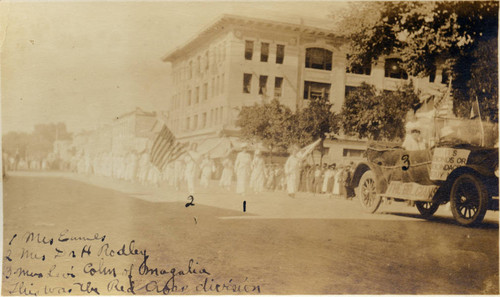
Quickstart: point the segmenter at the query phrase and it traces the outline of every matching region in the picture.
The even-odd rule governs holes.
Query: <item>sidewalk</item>
[[[365,213],[357,199],[349,200],[337,198],[331,198],[326,195],[307,193],[297,193],[295,198],[291,198],[283,191],[257,193],[250,193],[243,196],[220,188],[216,181],[212,181],[208,188],[197,187],[197,194],[193,195],[195,204],[243,212],[243,202],[246,201],[246,216],[222,217],[222,219],[256,219],[269,218],[278,219],[287,218],[316,219],[399,220],[423,220],[418,217],[418,210],[414,207],[410,207],[403,203],[393,203],[389,205],[382,204],[376,214]],[[186,192],[176,191],[165,182],[159,187],[142,185],[114,179],[107,177],[88,176],[65,172],[26,172],[8,172],[10,176],[44,177],[54,177],[70,179],[100,187],[115,190],[136,198],[153,203],[176,202],[186,203],[190,201]],[[451,212],[442,205],[436,214],[442,216],[451,216]],[[489,211],[485,218],[498,222],[498,212]],[[387,211],[415,215],[415,217],[407,216],[396,216],[383,213]]]

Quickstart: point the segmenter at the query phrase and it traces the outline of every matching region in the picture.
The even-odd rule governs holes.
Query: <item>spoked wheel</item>
[[[454,217],[457,222],[463,225],[472,225],[480,223],[483,219],[487,210],[488,200],[488,194],[486,188],[479,178],[471,174],[463,174],[456,179],[453,184],[450,193],[450,206]]]
[[[431,217],[437,210],[439,207],[439,203],[427,202],[418,201],[415,203],[417,208],[421,215],[425,218]]]
[[[366,211],[370,213],[374,213],[378,208],[381,202],[381,197],[377,196],[376,181],[375,177],[372,171],[368,169],[362,176],[357,189],[357,196],[362,205]]]

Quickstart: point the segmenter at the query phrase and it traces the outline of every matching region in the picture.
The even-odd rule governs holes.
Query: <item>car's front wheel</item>
[[[381,197],[377,195],[376,180],[373,171],[369,170],[362,175],[357,190],[357,196],[361,204],[366,211],[370,213],[374,213],[378,208],[381,202]]]
[[[417,201],[415,204],[417,208],[421,215],[425,218],[431,217],[437,210],[439,207],[439,203],[427,202]]]

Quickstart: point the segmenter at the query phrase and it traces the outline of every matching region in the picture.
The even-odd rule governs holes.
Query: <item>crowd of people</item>
[[[210,153],[200,154],[195,151],[189,151],[174,161],[169,163],[161,171],[150,162],[150,154],[145,150],[141,152],[133,151],[120,154],[113,154],[109,152],[103,152],[93,156],[82,151],[75,154],[68,160],[49,158],[39,161],[26,162],[22,158],[8,157],[4,156],[5,169],[9,171],[20,170],[60,170],[75,173],[81,175],[106,177],[144,185],[159,186],[164,183],[179,191],[186,191],[191,194],[206,190],[210,187],[217,187],[226,191],[233,191],[241,195],[273,191],[287,191],[292,198],[297,191],[328,195],[348,198],[354,196],[353,190],[349,188],[349,182],[352,175],[352,164],[345,166],[333,164],[319,164],[311,165],[304,162],[305,156],[297,152],[293,153],[285,164],[267,163],[261,151],[257,149],[252,153],[245,145],[237,155],[230,154],[224,158],[211,158]]]

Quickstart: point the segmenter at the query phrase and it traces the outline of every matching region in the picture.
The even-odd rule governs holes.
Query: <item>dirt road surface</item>
[[[377,214],[365,214],[357,202],[301,193],[293,200],[281,192],[239,196],[216,188],[202,189],[195,195],[193,205],[186,207],[187,195],[164,186],[157,189],[94,177],[84,177],[63,173],[15,173],[3,184],[4,229],[2,295],[38,295],[209,294],[499,294],[498,212],[489,212],[483,224],[476,228],[466,228],[455,224],[448,209],[441,208],[432,220],[421,219],[416,209],[400,204],[384,205]],[[246,200],[246,212],[242,211]]]

